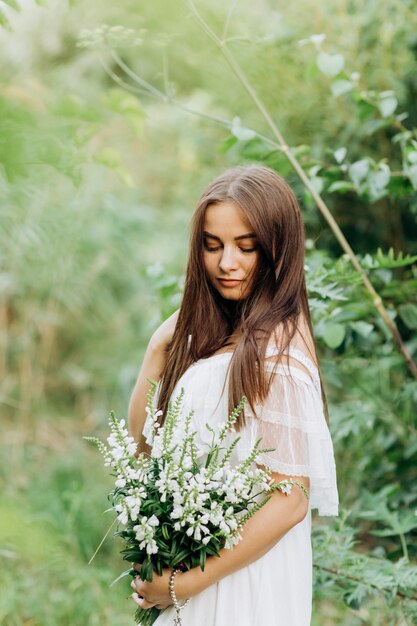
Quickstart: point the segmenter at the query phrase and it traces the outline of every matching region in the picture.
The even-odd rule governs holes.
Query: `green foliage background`
[[[329,401],[342,508],[340,519],[314,519],[315,591],[313,626],[417,625],[417,454],[416,421],[417,385],[367,293],[311,199],[280,152],[245,128],[271,138],[269,129],[220,54],[200,30],[185,2],[117,3],[9,0],[0,3],[0,396],[2,426],[0,477],[0,622],[8,626],[130,624],[133,609],[121,584],[108,588],[123,566],[114,543],[108,538],[91,566],[87,563],[110,524],[104,495],[110,487],[97,456],[82,441],[83,434],[105,435],[109,409],[124,415],[146,342],[157,323],[179,305],[190,217],[201,190],[221,170],[236,163],[260,161],[277,168],[293,185],[302,203],[307,233],[307,272],[311,303]],[[222,33],[230,7],[236,5],[229,23],[230,47],[348,238],[415,358],[417,350],[417,216],[416,4],[411,0],[330,0],[315,4],[312,0],[227,3],[201,0],[197,5],[213,30]],[[134,29],[116,53],[133,73],[170,96],[171,104],[141,88],[135,94],[116,82],[139,87],[118,65],[107,46],[78,47],[79,32],[97,29],[102,24]],[[222,123],[190,114],[171,100],[226,121]],[[323,57],[310,37],[323,32],[328,36],[321,46]],[[344,67],[335,74],[329,64],[339,63],[334,55],[342,55]],[[113,31],[117,45],[125,31]]]

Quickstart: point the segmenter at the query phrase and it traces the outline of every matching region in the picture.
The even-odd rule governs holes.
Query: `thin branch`
[[[129,68],[120,58],[117,54],[112,56],[116,64],[124,71],[129,70],[128,76],[141,87],[136,87],[128,83],[119,76],[108,66],[103,57],[99,55],[99,59],[102,66],[106,73],[120,86],[132,93],[142,95],[146,94],[151,95],[188,113],[206,120],[217,123],[230,130],[232,125],[232,121],[197,110],[186,105],[172,96],[158,89],[143,79]],[[281,151],[280,145],[265,135],[253,130],[255,136],[271,146],[274,151]],[[167,77],[163,76],[166,82]]]
[[[124,62],[117,52],[113,49],[111,52],[111,56],[120,68],[135,82],[155,96],[166,100],[166,96],[163,92],[152,85],[133,72],[129,66]]]
[[[306,173],[286,142],[284,137],[280,131],[263,103],[249,81],[246,75],[228,48],[226,42],[220,40],[216,34],[212,31],[196,8],[193,0],[186,0],[197,22],[202,29],[221,51],[227,62],[253,101],[270,128],[279,145],[296,172],[316,203],[320,211],[326,220],[340,245],[361,277],[363,283],[371,296],[373,303],[393,337],[394,341],[402,354],[413,376],[417,379],[417,366],[402,338],[395,323],[390,317],[384,305],[380,296],[376,291],[358,260],[354,252],[333,216],[323,200],[311,183]]]
[[[117,520],[117,518],[115,518],[103,537],[94,553],[90,559],[88,563],[88,565],[90,565],[94,559],[103,544],[110,532]]]
[[[223,31],[222,37],[223,41],[226,41],[228,37],[228,33],[232,16],[237,6],[239,0],[234,0],[231,5],[226,18],[224,26]]]
[[[98,55],[100,62],[104,70],[108,75],[111,79],[124,89],[132,93],[137,94],[143,95],[148,93],[144,88],[140,88],[132,86],[117,75],[108,65],[105,61],[102,56]]]
[[[222,45],[222,42],[215,33],[209,26],[206,21],[202,18],[200,14],[197,10],[194,4],[191,0],[187,0],[187,3],[191,10],[194,17],[199,24],[202,29],[208,36],[210,38],[218,45]]]
[[[361,579],[337,570],[316,564],[314,562],[313,566],[317,569],[324,571],[340,578],[344,578],[355,582],[363,584],[377,590],[379,592],[386,593],[391,595],[393,590],[378,587],[378,586],[371,582],[361,580]],[[417,595],[408,595],[400,591],[396,591],[395,595],[403,599],[412,600],[417,600]]]
[[[162,62],[163,64],[163,78],[164,82],[165,92],[168,96],[169,97],[173,98],[174,94],[174,91],[171,84],[169,80],[168,61],[165,48],[163,50]]]

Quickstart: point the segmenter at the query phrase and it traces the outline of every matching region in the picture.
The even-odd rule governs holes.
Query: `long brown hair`
[[[206,357],[231,344],[231,336],[238,334],[229,370],[229,409],[234,409],[244,394],[254,412],[256,403],[266,398],[271,380],[262,364],[271,334],[279,327],[279,333],[276,339],[281,354],[286,349],[297,330],[299,319],[303,318],[313,338],[304,273],[304,231],[300,208],[293,192],[283,178],[270,168],[257,165],[232,167],[214,180],[202,194],[192,220],[189,257],[187,267],[184,293],[174,334],[168,350],[167,359],[161,382],[158,405],[165,416],[170,398],[179,379],[192,363]],[[259,261],[250,295],[242,301],[224,300],[208,281],[203,259],[203,236],[205,213],[208,206],[231,200],[240,207],[255,234],[259,251]],[[244,423],[244,413],[238,420],[238,428]],[[327,405],[323,391],[324,405],[327,413]]]

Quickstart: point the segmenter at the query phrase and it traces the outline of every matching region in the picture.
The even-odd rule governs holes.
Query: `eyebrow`
[[[238,241],[239,240],[251,238],[252,239],[256,238],[256,234],[252,233],[247,233],[242,235],[241,235],[234,238],[234,240]],[[203,231],[203,236],[211,238],[217,241],[221,242],[220,238],[206,231]]]

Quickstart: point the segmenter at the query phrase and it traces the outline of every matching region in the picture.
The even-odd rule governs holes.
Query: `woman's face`
[[[251,291],[259,259],[259,252],[256,237],[243,212],[238,205],[231,201],[227,201],[207,206],[204,223],[204,249],[203,256],[205,268],[210,282],[223,298],[231,300],[240,300],[247,297]]]

